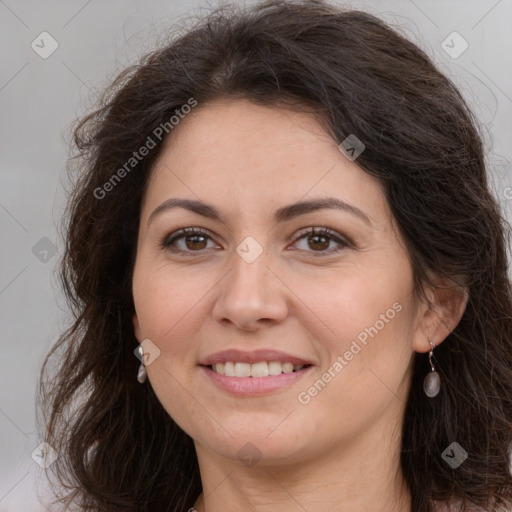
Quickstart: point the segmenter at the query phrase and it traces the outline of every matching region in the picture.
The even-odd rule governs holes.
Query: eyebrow
[[[373,225],[368,215],[358,208],[346,202],[336,198],[329,197],[325,197],[294,203],[278,209],[274,215],[275,222],[282,222],[290,220],[298,216],[325,209],[334,209],[343,211],[351,214],[362,220],[369,225]],[[148,219],[148,225],[157,215],[174,208],[182,208],[211,219],[223,222],[222,216],[217,208],[201,201],[186,199],[174,198],[170,198],[158,206],[150,215]]]

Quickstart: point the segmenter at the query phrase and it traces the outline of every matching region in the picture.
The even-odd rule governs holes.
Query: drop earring
[[[440,377],[437,371],[435,371],[434,366],[432,362],[433,350],[435,347],[435,345],[430,339],[429,342],[432,347],[429,353],[429,361],[431,368],[431,372],[425,377],[424,382],[423,388],[426,395],[431,398],[435,397],[439,393],[440,389]]]
[[[146,382],[147,374],[144,363],[144,351],[141,345],[140,347],[139,345],[138,350],[141,357],[141,363],[138,370],[137,377],[137,381],[142,384],[142,383]]]

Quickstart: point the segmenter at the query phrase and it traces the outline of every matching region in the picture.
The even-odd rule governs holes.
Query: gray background
[[[66,324],[66,305],[59,290],[55,270],[63,245],[57,231],[65,201],[66,171],[71,121],[91,107],[98,91],[125,66],[153,47],[156,35],[168,24],[175,24],[215,3],[176,0],[145,2],[134,0],[101,2],[97,0],[28,1],[0,0],[2,63],[0,67],[1,148],[0,165],[0,313],[1,317],[0,396],[0,512],[47,510],[38,501],[36,492],[46,493],[42,470],[30,455],[41,442],[36,433],[34,395],[43,358]],[[406,35],[421,46],[463,91],[483,125],[489,164],[496,194],[511,220],[512,213],[512,156],[512,51],[512,0],[394,0],[368,1],[358,0],[350,3],[401,26]],[[467,50],[455,59],[446,53],[442,43],[455,30],[470,44]],[[58,43],[58,49],[44,60],[31,46],[33,40],[41,46],[39,34],[47,31]],[[461,41],[449,38],[444,45],[452,46],[451,53],[461,50]],[[50,49],[49,40],[45,38],[44,49]]]

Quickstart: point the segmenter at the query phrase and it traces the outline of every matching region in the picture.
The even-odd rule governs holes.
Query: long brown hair
[[[40,399],[44,420],[44,438],[59,454],[47,477],[57,476],[56,494],[63,504],[73,503],[88,511],[186,511],[202,490],[194,444],[166,412],[148,383],[141,385],[135,380],[139,363],[133,352],[138,345],[131,322],[134,309],[131,286],[141,202],[149,175],[166,137],[155,137],[155,128],[166,125],[165,135],[172,130],[169,119],[193,98],[201,106],[213,99],[243,97],[263,106],[284,105],[320,114],[330,135],[339,142],[354,133],[366,146],[356,163],[383,183],[387,200],[402,232],[413,266],[416,293],[421,297],[431,271],[455,278],[462,275],[470,296],[460,323],[434,353],[444,386],[436,399],[425,399],[421,384],[430,367],[424,354],[414,354],[412,382],[402,432],[401,466],[412,495],[412,512],[432,512],[434,500],[463,499],[495,512],[512,508],[512,478],[509,467],[509,449],[512,439],[512,292],[507,270],[507,248],[510,244],[510,228],[489,189],[479,126],[460,93],[419,48],[377,18],[364,12],[342,9],[319,0],[293,1],[273,0],[245,9],[234,6],[219,7],[119,74],[103,94],[95,111],[80,119],[73,133],[77,151],[68,166],[76,171],[65,220],[65,250],[59,272],[74,320],[47,356],[40,375]],[[468,458],[454,470],[440,455],[455,440],[468,452]],[[150,136],[155,144],[145,157],[132,162],[133,153],[146,144]],[[50,375],[50,362],[55,358],[59,367]]]

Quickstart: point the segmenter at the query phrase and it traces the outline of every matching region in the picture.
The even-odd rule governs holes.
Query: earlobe
[[[442,343],[457,326],[462,318],[466,309],[467,303],[469,296],[468,290],[451,281],[451,284],[434,289],[430,288],[427,294],[431,304],[423,302],[421,306],[420,317],[414,338],[413,347],[416,352],[423,353],[427,352],[431,349],[430,340],[437,346]]]

